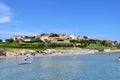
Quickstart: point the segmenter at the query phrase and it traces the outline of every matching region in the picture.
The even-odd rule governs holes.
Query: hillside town
[[[25,37],[17,35],[13,35],[12,38],[14,41],[19,41],[19,42],[23,41],[28,42],[32,41],[33,38],[36,38],[41,40],[44,41],[49,40],[47,41],[56,42],[62,42],[69,43],[70,40],[81,40],[82,39],[87,40],[88,38],[89,37],[81,36],[70,35],[62,34],[56,34],[50,33],[52,34],[39,34],[32,36],[25,36]]]
[[[16,42],[16,41],[20,43],[23,42],[30,42],[34,39],[38,39],[44,41],[49,41],[57,43],[69,43],[71,39],[72,40],[88,40],[90,39],[86,36],[78,36],[71,34],[72,35],[62,34],[56,34],[53,33],[49,34],[37,34],[33,36],[25,36],[25,37],[18,35],[13,35],[11,39],[15,40],[13,41]],[[113,45],[117,42],[116,41],[110,40],[106,40],[105,39],[106,43],[109,43]],[[101,40],[102,42],[102,39],[92,39],[95,40]]]

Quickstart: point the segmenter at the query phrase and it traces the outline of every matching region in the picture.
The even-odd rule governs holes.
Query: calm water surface
[[[86,55],[68,56],[63,56],[45,57],[34,57],[32,63],[33,64],[29,64],[19,65],[19,63],[21,60],[21,58],[8,58],[0,59],[0,80],[120,80],[120,63],[116,61],[118,60],[117,59],[120,55],[120,54],[113,54],[109,56],[110,55],[104,54],[84,54]]]

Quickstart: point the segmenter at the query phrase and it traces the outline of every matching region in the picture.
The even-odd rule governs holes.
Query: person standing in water
[[[25,56],[24,61],[27,61],[29,58],[29,56]]]

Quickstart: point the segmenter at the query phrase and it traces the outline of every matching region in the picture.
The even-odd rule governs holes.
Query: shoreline
[[[69,53],[67,54],[56,53],[52,54],[48,54],[44,55],[37,53],[35,56],[31,55],[29,56],[32,57],[47,57],[60,56],[70,56],[81,55],[88,54],[86,53],[73,54],[71,53],[70,55]],[[26,55],[22,55],[14,56],[16,55],[12,55],[10,56],[0,56],[0,58],[15,58],[24,57]]]
[[[90,53],[84,53],[72,54],[73,53],[69,54],[70,53],[66,54],[55,53],[55,54],[41,55],[43,54],[36,54],[35,56],[31,55],[29,56],[32,57],[48,57],[61,56],[75,56],[79,55],[92,54]],[[24,55],[20,56],[22,55],[14,56],[16,55],[12,56],[14,55],[10,56],[0,56],[0,59],[5,58],[15,58],[26,57]],[[114,54],[118,54],[113,52],[112,53],[104,52],[100,52],[98,53],[93,53],[96,54],[107,54],[109,55]],[[119,51],[118,53],[120,53]]]
[[[48,56],[46,57],[53,56],[70,56],[68,55],[73,56],[77,55],[90,54],[108,54],[109,55],[115,53],[120,53],[120,50],[111,50],[107,52],[108,51],[104,52],[106,51],[102,52],[100,52],[97,50],[83,49],[78,48],[74,48],[70,50],[63,50],[49,49],[44,51],[45,53],[46,54],[40,53],[35,53],[35,56],[29,54],[30,57],[41,57]],[[20,50],[19,51],[21,52],[8,52],[10,51],[6,52],[6,56],[0,56],[0,58],[11,57],[21,57],[26,56],[22,54],[21,56],[20,53],[24,51]]]

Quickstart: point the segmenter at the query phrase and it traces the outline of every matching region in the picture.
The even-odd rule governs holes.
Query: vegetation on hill
[[[56,43],[58,42],[54,43],[52,42],[47,40],[43,41],[38,38],[32,38],[32,40],[28,42],[22,42],[18,43],[20,42],[15,42],[11,39],[6,39],[6,42],[4,42],[0,41],[0,48],[4,49],[8,48],[7,49],[17,48],[15,49],[32,49],[43,50],[51,48],[70,48],[75,47],[80,48],[95,49],[101,51],[102,51],[107,48],[112,49],[120,49],[120,44],[115,41],[114,44],[109,43],[108,44],[106,40],[97,40],[91,39],[85,40],[81,39],[83,40],[70,40],[69,43]],[[53,34],[53,36],[58,36],[55,34]]]

